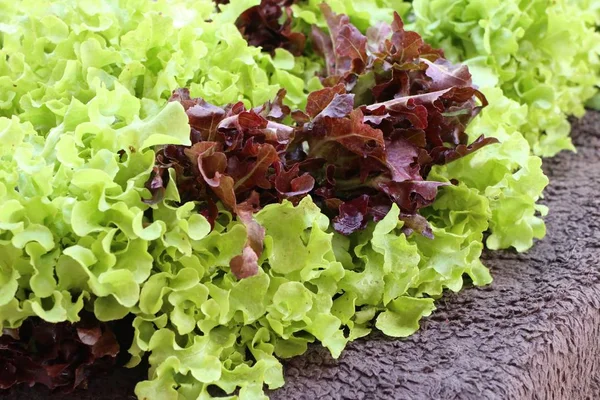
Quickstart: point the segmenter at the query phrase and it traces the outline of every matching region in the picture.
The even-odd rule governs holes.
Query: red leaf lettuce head
[[[469,123],[488,102],[473,84],[467,67],[452,64],[443,58],[443,53],[428,46],[417,33],[404,30],[403,22],[396,13],[392,25],[380,24],[363,35],[345,15],[337,15],[324,3],[322,9],[328,24],[328,33],[313,27],[311,44],[326,60],[322,78],[325,88],[309,94],[305,111],[292,111],[283,104],[284,90],[271,102],[247,111],[241,103],[219,107],[191,98],[186,90],[175,91],[171,99],[182,103],[190,120],[192,147],[168,146],[158,152],[157,165],[147,185],[153,196],[150,202],[160,198],[168,177],[162,170],[174,167],[182,201],[197,200],[203,215],[212,215],[207,206],[219,202],[236,214],[247,229],[248,239],[243,254],[233,259],[230,268],[239,279],[257,273],[264,233],[252,218],[252,213],[267,204],[285,199],[295,202],[308,195],[332,218],[334,229],[343,234],[350,234],[365,227],[369,220],[380,220],[395,203],[400,209],[405,231],[431,236],[431,229],[419,211],[433,203],[439,187],[448,184],[426,180],[432,165],[450,163],[496,141],[492,138],[479,138],[470,144],[465,130]],[[263,14],[268,9],[264,0],[259,7]],[[259,21],[261,17],[254,14],[251,21]]]

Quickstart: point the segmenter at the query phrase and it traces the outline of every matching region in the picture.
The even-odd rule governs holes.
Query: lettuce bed
[[[468,14],[447,13],[445,2],[433,2],[428,13],[443,13],[447,27],[427,24],[425,5],[392,2],[329,2],[336,15],[323,8],[325,18],[318,17],[318,2],[266,1],[240,1],[216,7],[212,1],[0,1],[0,282],[0,327],[14,339],[2,342],[1,362],[11,361],[22,324],[41,319],[92,347],[100,328],[91,337],[59,323],[78,321],[89,312],[104,323],[134,315],[130,367],[150,352],[148,380],[136,386],[137,397],[154,399],[209,398],[221,392],[241,398],[264,398],[263,387],[276,388],[284,384],[280,359],[302,354],[310,342],[320,341],[337,358],[348,341],[367,335],[374,327],[393,337],[405,337],[415,332],[444,289],[461,290],[465,273],[477,286],[492,281],[480,258],[484,243],[492,249],[513,247],[522,252],[544,235],[543,207],[536,203],[547,182],[536,154],[547,155],[566,147],[564,114],[578,113],[597,80],[597,53],[591,51],[592,21],[583,2],[543,13],[544,0],[529,8],[491,7],[471,0]],[[478,41],[469,44],[468,37],[489,37],[500,23],[495,21],[479,36],[464,33],[486,24],[454,23],[462,18],[477,21],[489,10],[513,12],[519,46],[481,56]],[[534,46],[539,52],[527,51],[526,32],[552,47],[555,18],[579,20],[575,34],[586,40],[569,42],[573,58],[563,58],[559,49]],[[467,59],[482,93],[473,88],[467,69],[446,62],[414,33],[405,31],[393,11],[417,17],[413,25],[454,59]],[[388,180],[356,191],[353,187],[375,173]],[[47,380],[22,376],[0,384],[3,389],[21,381],[49,384]],[[232,175],[231,162],[249,162],[247,175]],[[369,136],[367,141],[340,139],[347,130]],[[530,25],[535,11],[549,20],[537,29]],[[357,178],[342,169],[346,162],[364,169]],[[41,372],[54,358],[34,356]],[[114,344],[96,357],[114,356]],[[412,83],[408,92],[402,90],[404,75]],[[234,151],[237,138],[244,138],[245,147]],[[398,138],[410,142],[391,151]],[[390,32],[395,51],[385,47]],[[64,369],[75,364],[63,356]]]

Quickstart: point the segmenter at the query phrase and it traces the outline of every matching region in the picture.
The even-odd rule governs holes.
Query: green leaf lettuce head
[[[59,123],[72,99],[75,98],[85,104],[93,98],[97,87],[101,85],[112,90],[117,82],[141,100],[142,116],[155,114],[175,88],[191,86],[192,94],[219,104],[242,101],[248,105],[262,103],[274,97],[278,89],[273,76],[272,58],[254,47],[249,47],[233,23],[242,10],[257,2],[251,1],[238,1],[224,7],[223,13],[215,13],[213,1],[177,2],[133,0],[119,1],[70,0],[50,1],[29,0],[16,3],[2,0],[0,20],[1,47],[0,52],[0,115],[9,116],[16,114],[24,121],[29,121],[44,134]],[[303,65],[294,66],[301,74]]]
[[[600,35],[594,30],[598,19],[598,7],[588,1],[546,0],[519,1],[481,0],[416,0],[412,2],[415,20],[413,28],[421,34],[431,44],[442,48],[450,60],[465,62],[473,73],[475,82],[482,87],[500,87],[507,97],[527,106],[526,122],[521,132],[529,143],[534,154],[542,156],[551,156],[564,149],[575,150],[569,137],[570,125],[566,118],[571,115],[580,117],[584,114],[584,103],[596,93],[596,87],[600,82]]]
[[[44,137],[37,133],[30,122],[22,122],[17,116],[0,118],[0,198],[3,264],[2,272],[1,325],[15,327],[26,317],[36,315],[50,322],[76,321],[86,298],[98,297],[94,304],[101,319],[113,319],[122,316],[138,301],[140,286],[149,276],[153,265],[152,257],[148,251],[149,241],[156,239],[168,229],[162,221],[147,225],[142,218],[147,207],[141,200],[146,190],[143,185],[154,165],[154,152],[147,147],[156,143],[189,143],[187,119],[182,107],[175,104],[166,106],[154,117],[139,119],[139,100],[126,92],[101,89],[86,107],[75,98],[66,110],[67,117]],[[117,115],[132,124],[121,127],[111,122]],[[77,119],[76,129],[67,129],[74,123],[73,118]],[[122,103],[113,103],[118,97]]]
[[[167,250],[156,261],[157,272],[143,284],[135,323],[136,333],[131,352],[133,365],[140,361],[144,352],[151,351],[149,379],[136,386],[137,397],[164,399],[209,397],[209,386],[214,385],[230,394],[238,387],[240,399],[263,398],[262,384],[272,389],[283,385],[282,365],[277,358],[287,358],[304,353],[309,343],[319,341],[337,358],[347,342],[368,334],[374,326],[391,336],[404,337],[418,330],[420,318],[434,311],[433,296],[439,296],[443,288],[461,289],[463,272],[470,275],[476,284],[489,284],[491,277],[479,261],[482,233],[487,227],[487,200],[473,190],[460,186],[446,188],[438,207],[434,241],[400,233],[399,209],[395,206],[383,220],[349,237],[334,233],[327,218],[308,196],[296,206],[289,202],[268,205],[254,216],[266,230],[265,248],[257,275],[239,280],[235,279],[228,267],[230,259],[241,252],[246,240],[245,227],[224,212],[212,232],[199,240],[191,240],[192,251],[186,254]]]

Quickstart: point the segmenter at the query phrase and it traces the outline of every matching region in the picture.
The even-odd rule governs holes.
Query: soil
[[[270,394],[273,400],[381,399],[432,400],[528,399],[569,400],[600,399],[600,113],[589,112],[582,120],[574,122],[573,139],[579,153],[564,152],[543,163],[551,182],[544,201],[551,209],[547,220],[548,236],[523,255],[508,251],[486,253],[485,260],[494,277],[494,283],[485,288],[467,288],[457,294],[447,294],[438,303],[438,310],[423,322],[421,330],[408,339],[395,340],[376,333],[365,339],[350,344],[338,360],[333,360],[327,351],[317,346],[311,347],[308,352],[285,363],[286,386]],[[87,392],[80,391],[70,396],[51,395],[44,389],[19,388],[0,398],[11,400],[57,399],[108,400],[134,399],[133,388],[137,381],[145,378],[145,372],[140,368],[132,370],[118,369],[110,376],[101,377],[92,382]]]

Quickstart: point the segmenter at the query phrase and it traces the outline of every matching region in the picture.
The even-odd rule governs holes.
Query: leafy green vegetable
[[[139,103],[144,116],[155,114],[175,88],[191,86],[192,93],[215,103],[243,101],[248,105],[262,103],[274,97],[279,87],[273,83],[273,70],[266,67],[273,59],[256,48],[248,46],[234,24],[238,14],[259,1],[238,1],[222,7],[224,12],[216,13],[213,1],[203,0],[192,2],[149,2],[141,0],[114,0],[99,2],[92,0],[74,2],[69,0],[51,1],[28,0],[16,3],[2,0],[0,20],[1,49],[0,68],[2,95],[0,103],[0,115],[9,116],[16,114],[45,134],[61,121],[73,97],[85,104],[92,99],[100,85],[113,91],[116,82],[140,99]]]
[[[92,300],[97,316],[104,320],[122,317],[138,301],[140,286],[151,274],[155,243],[160,237],[164,247],[190,248],[181,232],[196,238],[201,236],[203,222],[188,206],[169,213],[162,211],[169,220],[148,221],[145,215],[149,207],[141,200],[148,195],[144,185],[151,172],[154,160],[153,145],[189,144],[189,129],[187,117],[182,107],[174,102],[164,106],[172,90],[193,81],[192,89],[206,98],[221,100],[228,97],[250,103],[263,101],[275,94],[279,86],[269,83],[269,73],[259,67],[272,58],[248,46],[234,25],[236,14],[226,11],[215,16],[211,1],[200,1],[190,5],[140,1],[44,1],[2,2],[0,20],[0,69],[3,100],[0,105],[0,171],[2,254],[0,316],[1,326],[16,326],[28,316],[38,315],[49,321],[75,321],[86,300]],[[216,23],[205,22],[212,15]],[[225,6],[230,12],[236,6]]]
[[[20,384],[42,384],[55,391],[67,393],[87,385],[89,377],[102,371],[110,371],[115,365],[120,346],[114,333],[115,330],[131,330],[131,321],[128,319],[107,324],[98,322],[92,314],[84,313],[80,322],[73,324],[67,322],[51,323],[34,317],[26,321],[18,329],[6,329],[0,337],[0,363],[3,373],[0,377],[0,389],[7,389]]]
[[[86,298],[99,297],[93,304],[100,319],[112,319],[123,314],[138,302],[140,286],[150,275],[153,263],[148,244],[174,229],[160,221],[150,224],[144,223],[144,210],[148,208],[141,200],[146,191],[143,185],[153,167],[155,153],[146,147],[151,143],[189,144],[189,131],[186,114],[180,105],[174,103],[164,108],[155,116],[139,119],[139,102],[133,95],[117,90],[99,89],[95,97],[85,106],[76,99],[67,107],[65,119],[44,137],[37,133],[30,122],[23,122],[15,115],[12,119],[0,118],[0,133],[11,140],[0,140],[0,198],[3,265],[2,297],[0,318],[2,326],[15,327],[26,317],[36,315],[50,322],[76,321]],[[117,116],[132,123],[122,127],[113,122]],[[128,110],[110,101],[117,94]],[[186,230],[197,221],[188,216]]]
[[[474,75],[474,82],[483,87],[500,87],[507,97],[527,106],[526,122],[520,131],[528,141],[534,154],[542,156],[551,156],[564,149],[574,150],[569,137],[570,127],[566,116],[573,115],[579,117],[583,115],[585,102],[596,93],[596,87],[600,82],[600,34],[595,31],[598,9],[592,2],[563,0],[556,1],[544,0],[523,1],[477,0],[414,0],[412,4],[415,17],[414,27],[431,44],[442,48],[450,60],[466,62]]]
[[[208,396],[212,384],[229,394],[240,387],[239,399],[262,398],[262,384],[272,389],[283,385],[282,367],[277,358],[287,358],[303,353],[308,343],[319,340],[337,358],[348,341],[367,335],[374,326],[391,336],[408,336],[418,329],[418,321],[434,309],[432,296],[439,296],[444,286],[458,291],[462,285],[462,274],[467,272],[477,284],[488,284],[491,278],[479,261],[482,233],[487,227],[487,200],[473,190],[461,186],[444,188],[437,210],[440,219],[434,221],[435,240],[403,235],[397,205],[378,224],[370,223],[367,229],[348,237],[333,232],[329,220],[308,196],[296,206],[289,202],[268,205],[255,215],[256,221],[266,229],[265,246],[258,275],[237,280],[229,269],[229,261],[240,252],[246,239],[245,225],[236,221],[215,225],[215,229],[202,239],[192,241],[193,252],[189,254],[174,254],[166,259],[157,259],[157,268],[165,271],[154,275],[143,285],[135,323],[136,333],[131,352],[134,366],[145,351],[151,351],[149,379],[136,387],[136,394],[141,398],[175,399],[179,396],[191,397]],[[444,230],[445,225],[453,225],[451,230]]]

